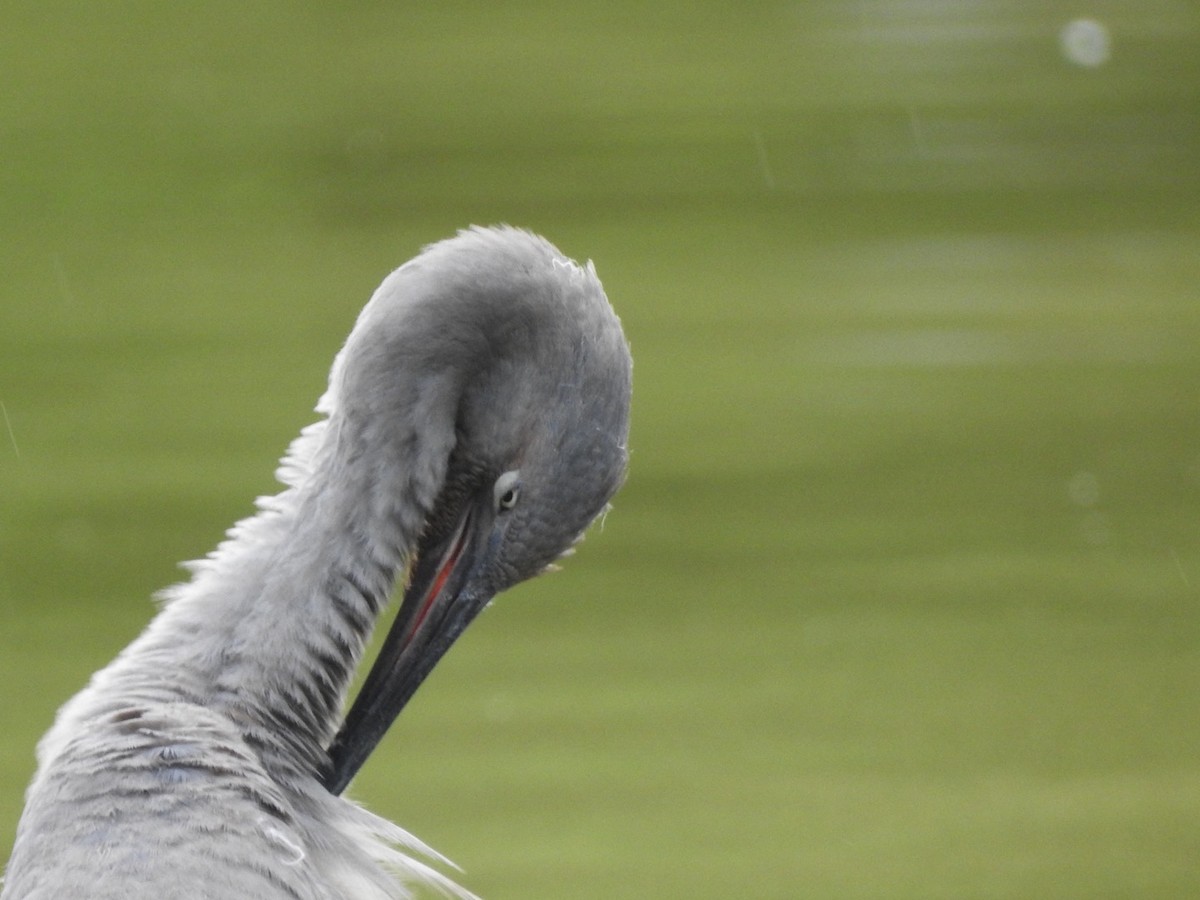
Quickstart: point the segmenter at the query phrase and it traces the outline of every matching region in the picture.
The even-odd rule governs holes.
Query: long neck
[[[366,642],[420,529],[422,503],[416,498],[395,497],[395,502],[381,502],[377,474],[348,457],[330,422],[310,429],[294,444],[280,475],[293,485],[276,497],[259,500],[260,513],[234,526],[225,542],[206,560],[193,564],[193,579],[166,592],[167,605],[142,636],[92,682],[90,707],[94,713],[140,699],[192,702],[227,717],[277,777],[316,772],[324,765],[324,750],[335,731],[339,709]],[[361,447],[349,455],[362,460]]]

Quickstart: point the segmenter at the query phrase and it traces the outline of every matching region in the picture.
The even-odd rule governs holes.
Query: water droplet
[[[1094,19],[1081,18],[1073,20],[1063,27],[1059,34],[1061,52],[1067,60],[1077,65],[1089,68],[1095,68],[1107,62],[1111,55],[1111,38],[1107,27]]]
[[[1109,544],[1112,538],[1112,530],[1109,517],[1100,512],[1092,511],[1083,516],[1080,525],[1080,530],[1083,541],[1087,544],[1093,546],[1101,546]]]
[[[515,710],[511,697],[503,693],[495,693],[488,699],[485,709],[485,715],[488,721],[500,724],[512,721]]]
[[[1100,494],[1098,479],[1094,473],[1087,471],[1079,471],[1069,479],[1067,491],[1070,501],[1077,506],[1085,508],[1093,507],[1099,502]]]
[[[300,864],[305,858],[304,849],[294,837],[286,833],[277,825],[264,820],[260,824],[260,829],[264,837],[272,844],[282,851],[282,860],[285,865],[294,866]]]

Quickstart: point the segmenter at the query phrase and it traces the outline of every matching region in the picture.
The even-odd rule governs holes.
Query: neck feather
[[[192,580],[163,592],[164,608],[144,633],[73,702],[72,718],[103,713],[139,701],[190,702],[225,715],[278,778],[315,773],[325,764],[325,749],[334,734],[348,685],[375,623],[418,536],[424,518],[421,498],[397,497],[394,502],[383,501],[377,473],[349,459],[338,418],[310,425],[293,444],[278,473],[288,488],[275,497],[259,498],[257,514],[235,525],[224,542],[205,559],[189,564]],[[349,454],[362,460],[362,446]]]

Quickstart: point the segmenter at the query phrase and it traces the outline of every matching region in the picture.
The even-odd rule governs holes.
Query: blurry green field
[[[466,885],[487,898],[1178,898],[1200,895],[1200,133],[1200,14],[1166,2],[1110,14],[1113,60],[1092,70],[1065,61],[1055,37],[1073,11],[1040,4],[831,3],[676,6],[451,4],[412,12],[392,3],[340,7],[8,4],[0,31],[0,751],[0,859],[10,845],[36,742],[59,705],[145,625],[152,592],[180,577],[175,562],[203,555],[272,483],[275,460],[311,413],[333,355],[375,284],[422,245],[471,222],[507,221],[542,231],[572,255],[593,258],[635,349],[635,413],[631,475],[611,514],[565,569],[502,597],[441,664],[357,782],[353,793],[459,862]]]

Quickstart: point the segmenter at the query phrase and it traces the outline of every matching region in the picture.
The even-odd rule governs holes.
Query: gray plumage
[[[367,304],[336,361],[318,411],[325,416],[295,439],[278,472],[284,492],[258,501],[258,514],[239,523],[207,559],[189,564],[192,579],[165,592],[161,611],[141,635],[62,709],[38,749],[39,763],[6,872],[2,900],[57,898],[264,898],[403,898],[418,883],[460,896],[470,896],[421,860],[442,861],[409,834],[338,795],[398,711],[457,635],[494,594],[547,568],[574,543],[619,487],[625,467],[631,368],[626,341],[590,264],[580,267],[538,236],[510,228],[474,228],[430,247],[388,277]],[[339,734],[340,709],[366,640],[399,575],[407,570],[409,583],[396,626]]]

